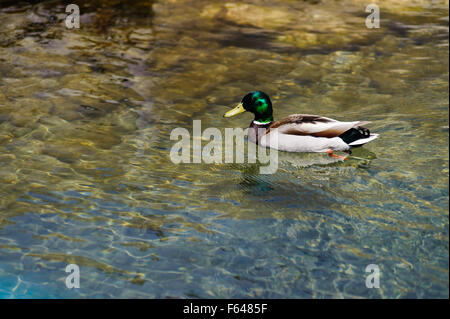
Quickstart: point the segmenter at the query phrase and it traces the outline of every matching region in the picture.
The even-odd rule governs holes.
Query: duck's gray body
[[[346,151],[353,147],[360,146],[377,138],[379,134],[370,134],[366,128],[367,133],[352,138],[351,142],[345,142],[342,134],[353,128],[360,129],[360,126],[369,123],[360,121],[350,122],[342,122],[332,119],[313,115],[301,114],[294,114],[285,119],[276,122],[260,123],[253,121],[249,127],[248,138],[249,140],[262,146],[290,152],[326,152],[331,150],[342,151]]]

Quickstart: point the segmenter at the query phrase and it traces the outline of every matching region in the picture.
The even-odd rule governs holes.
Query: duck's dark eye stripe
[[[262,99],[258,99],[254,102],[258,105],[262,105],[266,104],[264,100]]]

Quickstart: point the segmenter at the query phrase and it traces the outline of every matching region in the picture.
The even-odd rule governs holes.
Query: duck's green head
[[[241,102],[233,109],[224,114],[224,117],[231,117],[246,111],[253,113],[255,116],[254,121],[261,123],[268,123],[273,121],[273,115],[272,104],[268,95],[261,91],[252,91],[245,95]]]

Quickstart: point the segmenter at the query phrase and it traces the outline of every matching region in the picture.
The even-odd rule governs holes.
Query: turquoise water
[[[64,27],[65,5],[56,0],[33,4],[0,2],[0,244],[0,298],[448,298],[448,250],[449,234],[448,211],[448,1],[402,1],[380,2],[381,29],[366,29],[364,1],[247,1],[245,5],[215,1],[171,1],[108,1],[80,2],[81,28],[73,31]],[[181,126],[192,132],[192,120],[201,120],[202,128],[247,127],[252,118],[248,113],[228,120],[222,117],[249,90],[262,89],[272,97],[276,119],[295,113],[319,114],[342,120],[370,120],[369,128],[381,137],[354,152],[345,163],[322,154],[279,154],[279,168],[275,174],[259,175],[259,164],[175,164],[170,161],[171,131]],[[365,268],[372,263],[380,267],[380,289],[367,289]],[[68,289],[65,284],[67,264],[80,266],[80,289]]]

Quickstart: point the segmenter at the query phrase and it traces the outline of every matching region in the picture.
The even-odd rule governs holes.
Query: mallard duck
[[[254,119],[249,126],[248,139],[253,142],[262,146],[274,148],[282,151],[295,152],[328,152],[329,156],[344,158],[333,153],[333,151],[349,151],[351,148],[363,145],[377,138],[379,134],[372,134],[367,128],[361,127],[371,122],[363,121],[343,122],[322,116],[306,114],[293,114],[279,121],[274,121],[273,116],[272,104],[268,95],[261,91],[252,91],[245,95],[240,103],[233,109],[225,113],[223,117],[231,117],[246,111],[250,112],[254,114]]]

